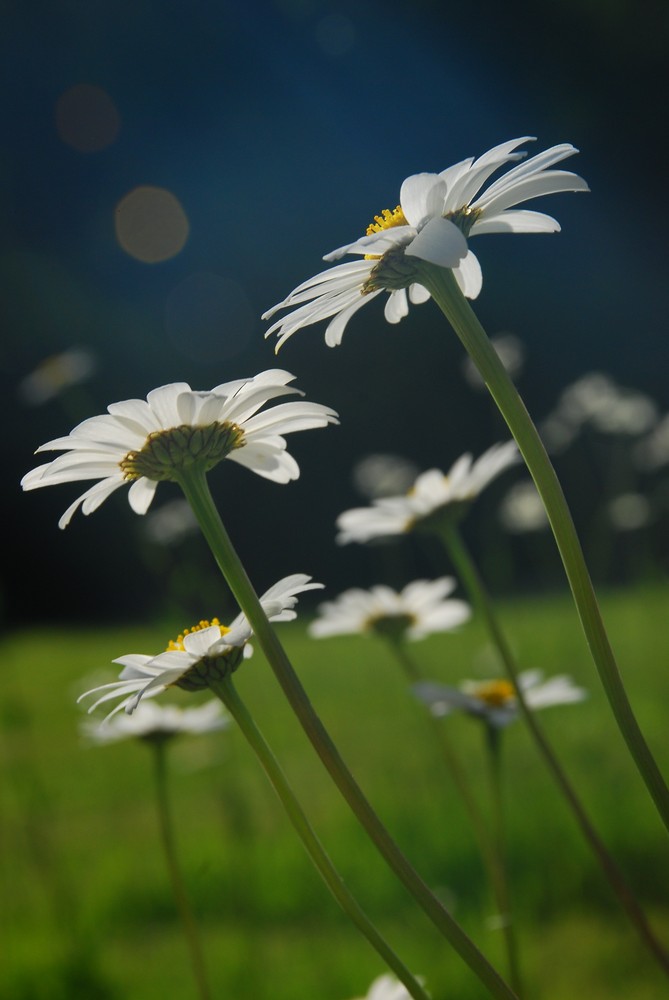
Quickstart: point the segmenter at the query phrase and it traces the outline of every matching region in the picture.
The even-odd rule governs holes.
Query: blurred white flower
[[[519,534],[543,530],[549,526],[548,518],[542,501],[532,480],[524,480],[513,485],[500,503],[498,514],[501,524],[511,533]]]
[[[82,726],[82,733],[90,741],[97,744],[106,744],[128,739],[161,740],[180,734],[200,734],[223,729],[229,725],[230,720],[219,701],[212,700],[196,708],[182,709],[175,706],[162,706],[150,701],[142,702],[132,715],[118,714],[102,723],[86,720]]]
[[[93,374],[97,366],[96,358],[91,351],[83,348],[72,348],[44,359],[33,371],[20,381],[17,389],[19,397],[23,403],[29,406],[38,406],[49,401],[71,386],[84,382]]]
[[[562,392],[555,409],[542,426],[542,434],[549,449],[559,450],[569,445],[583,427],[589,426],[600,433],[636,436],[646,433],[657,423],[658,417],[657,407],[651,398],[637,390],[620,387],[609,375],[595,371],[580,378]]]
[[[646,471],[652,471],[669,463],[669,414],[667,414],[659,422],[655,428],[651,430],[647,437],[638,442],[634,451],[634,456],[637,466]]]
[[[620,531],[634,531],[643,528],[650,522],[652,514],[651,506],[647,498],[638,493],[627,493],[620,495],[608,502],[607,511],[610,522],[614,528]]]
[[[431,297],[425,288],[412,279],[414,257],[453,271],[463,295],[475,299],[481,290],[482,276],[479,262],[468,246],[468,238],[487,233],[556,232],[561,229],[556,220],[546,214],[516,209],[517,205],[537,197],[565,191],[588,191],[587,183],[575,173],[548,168],[578,152],[570,143],[559,144],[513,167],[481,193],[481,189],[493,173],[506,164],[523,159],[527,153],[516,150],[534,137],[523,137],[500,144],[476,159],[470,157],[436,174],[422,173],[408,177],[401,186],[399,206],[374,217],[364,236],[324,256],[326,261],[335,261],[350,253],[362,259],[337,265],[300,284],[286,298],[262,315],[265,320],[284,308],[293,310],[271,326],[265,335],[278,334],[277,349],[298,329],[329,318],[324,337],[328,346],[338,345],[349,320],[360,307],[382,293],[388,293],[384,312],[387,322],[398,323],[408,312],[408,302],[419,304]]]
[[[345,591],[333,601],[323,603],[317,609],[317,618],[309,627],[309,634],[316,638],[340,635],[373,632],[394,640],[419,640],[432,633],[450,631],[471,618],[471,609],[465,601],[447,598],[455,589],[457,581],[449,576],[432,581],[418,580],[408,585],[399,593],[386,586],[377,586],[367,590],[356,588]]]
[[[513,685],[507,680],[471,681],[463,681],[459,688],[426,681],[414,685],[413,690],[416,696],[427,705],[435,717],[447,716],[456,710],[479,718],[492,726],[501,728],[516,720],[519,713]],[[587,692],[574,684],[573,680],[567,675],[557,675],[543,682],[543,672],[539,670],[527,670],[519,675],[518,682],[526,703],[530,709],[536,710],[558,705],[579,702],[587,698]]]
[[[357,462],[352,470],[352,478],[355,486],[361,494],[372,500],[405,492],[409,489],[419,473],[418,467],[412,462],[400,456],[380,453],[369,455]]]
[[[98,508],[116,489],[132,482],[127,499],[137,514],[146,514],[160,481],[178,481],[179,474],[193,465],[209,470],[226,458],[280,484],[298,478],[299,466],[286,449],[284,434],[338,422],[334,411],[326,406],[302,401],[279,404],[262,413],[256,412],[272,399],[301,392],[287,385],[295,377],[282,370],[269,370],[251,378],[224,383],[207,392],[194,391],[185,383],[173,383],[154,390],[144,400],[128,400],[109,405],[107,414],[84,420],[67,437],[55,439],[41,446],[37,451],[56,450],[66,453],[26,474],[21,483],[24,490],[88,479],[98,480],[65,511],[58,524],[64,529],[80,505],[85,516]]]
[[[184,498],[177,498],[164,504],[157,509],[148,513],[144,525],[144,531],[149,540],[157,544],[168,546],[174,544],[199,531],[198,523],[190,505]]]
[[[509,376],[514,379],[520,375],[524,363],[525,353],[522,341],[514,333],[504,333],[490,338],[490,342],[501,361],[504,368]],[[466,380],[472,387],[478,390],[486,390],[486,385],[470,356],[466,355],[462,365],[463,373]]]
[[[384,974],[373,981],[368,992],[364,998],[358,998],[358,1000],[411,1000],[410,995],[404,986],[396,978],[389,974]]]
[[[360,542],[409,532],[433,516],[449,507],[467,505],[495,478],[504,470],[518,461],[519,455],[514,441],[492,446],[474,462],[470,453],[461,456],[445,474],[436,468],[421,474],[407,494],[400,496],[378,498],[371,507],[353,509],[343,512],[337,519],[338,543]]]
[[[116,698],[122,699],[107,717],[109,719],[122,709],[131,715],[142,698],[156,696],[172,685],[189,690],[208,688],[210,679],[218,680],[237,669],[244,658],[251,655],[252,650],[248,643],[253,631],[245,615],[241,612],[229,626],[222,625],[218,619],[204,620],[169,642],[166,650],[156,655],[128,654],[113,661],[124,667],[118,681],[101,685],[83,693],[77,701],[102,693],[89,708],[90,713],[99,705]],[[293,609],[297,602],[297,595],[306,591],[322,588],[322,584],[310,582],[312,578],[300,573],[281,579],[260,598],[264,612],[271,621],[283,622],[295,619],[297,614]]]

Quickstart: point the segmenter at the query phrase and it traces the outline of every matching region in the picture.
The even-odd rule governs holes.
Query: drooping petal
[[[449,220],[441,218],[435,218],[429,221],[407,248],[405,252],[408,256],[414,256],[442,267],[449,268],[456,267],[461,259],[467,254],[467,242],[461,231]]]

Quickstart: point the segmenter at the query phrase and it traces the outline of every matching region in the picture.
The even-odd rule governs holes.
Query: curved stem
[[[494,997],[503,1000],[514,998],[514,993],[419,876],[397,846],[371,806],[347,767],[313,707],[276,634],[271,626],[214,505],[204,472],[194,468],[179,482],[193,510],[213,554],[239,605],[248,619],[271,668],[309,740],[347,803],[391,869],[405,886],[432,922]]]
[[[484,621],[490,636],[514,689],[518,706],[532,737],[576,819],[587,841],[599,862],[603,872],[640,937],[665,973],[669,975],[669,958],[652,931],[643,912],[620,870],[594,828],[581,802],[566,775],[542,729],[537,722],[535,713],[528,707],[519,679],[519,672],[512,652],[495,614],[481,577],[457,529],[452,526],[442,529],[441,535],[456,571],[472,603]]]
[[[154,757],[154,769],[160,831],[174,895],[189,949],[194,977],[201,1000],[211,1000],[211,993],[209,988],[197,926],[178,861],[167,789],[166,764],[166,739],[155,739],[150,741]]]
[[[211,690],[218,695],[239,727],[255,753],[313,863],[335,899],[347,915],[385,962],[395,973],[415,1000],[429,1000],[428,995],[369,920],[341,879],[331,860],[313,830],[273,753],[262,735],[228,675],[221,681],[210,681]]]
[[[560,553],[576,606],[598,673],[622,735],[663,821],[669,831],[669,790],[640,729],[630,704],[605,630],[592,584],[568,506],[555,472],[539,435],[519,395],[477,318],[458,286],[452,271],[417,260],[416,274],[440,307],[477,367],[518,445],[544,504]]]
[[[511,911],[509,889],[503,853],[499,849],[499,845],[489,833],[488,824],[471,790],[470,783],[445,729],[428,709],[426,715],[440,749],[448,771],[465,808],[484,864],[493,893],[504,938],[511,985],[518,996],[522,997],[521,981],[519,972],[518,951]],[[421,671],[403,642],[390,640],[389,644],[405,674],[412,684],[424,679]]]

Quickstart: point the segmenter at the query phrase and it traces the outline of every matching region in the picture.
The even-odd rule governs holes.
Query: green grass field
[[[2,756],[0,881],[2,942],[1,1000],[145,1000],[194,997],[187,955],[172,900],[158,838],[149,748],[132,742],[93,748],[81,744],[76,695],[119,654],[158,651],[185,623],[170,622],[143,629],[36,630],[10,635],[3,643],[0,688],[0,728]],[[329,899],[239,732],[231,730],[199,738],[185,737],[171,745],[171,792],[181,856],[202,932],[215,997],[233,1000],[344,1000],[365,994],[372,979],[384,971],[378,958]],[[312,700],[363,788],[411,860],[489,957],[502,968],[502,941],[488,920],[493,911],[463,811],[442,769],[420,706],[407,695],[405,682],[378,639],[309,640],[301,625],[284,625],[281,634]],[[658,1000],[669,995],[667,984],[635,938],[520,723],[505,732],[505,783],[514,907],[529,995],[540,1000]],[[607,844],[624,869],[659,934],[669,941],[667,844],[661,825],[616,731],[568,597],[507,602],[498,611],[522,666],[569,673],[592,693],[586,703],[546,710],[541,719]],[[412,970],[424,974],[436,1000],[480,998],[483,990],[377,858],[290,715],[260,652],[237,673],[238,686],[279,757],[319,834],[353,890]],[[605,595],[601,603],[632,702],[661,767],[668,773],[667,714],[669,683],[668,589],[660,587]],[[450,636],[434,637],[413,647],[425,674],[448,683],[494,673],[494,662],[477,622]],[[474,720],[452,717],[447,724],[483,805],[487,806],[482,734]],[[176,692],[172,700],[195,705],[197,696]]]

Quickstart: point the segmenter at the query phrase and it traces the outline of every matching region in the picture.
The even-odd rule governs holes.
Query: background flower
[[[87,720],[82,726],[82,731],[86,738],[94,743],[101,744],[116,742],[126,739],[164,739],[180,734],[200,734],[226,728],[230,721],[220,701],[212,700],[194,708],[184,709],[171,705],[163,706],[150,701],[142,702],[132,714],[118,714],[103,723]]]

